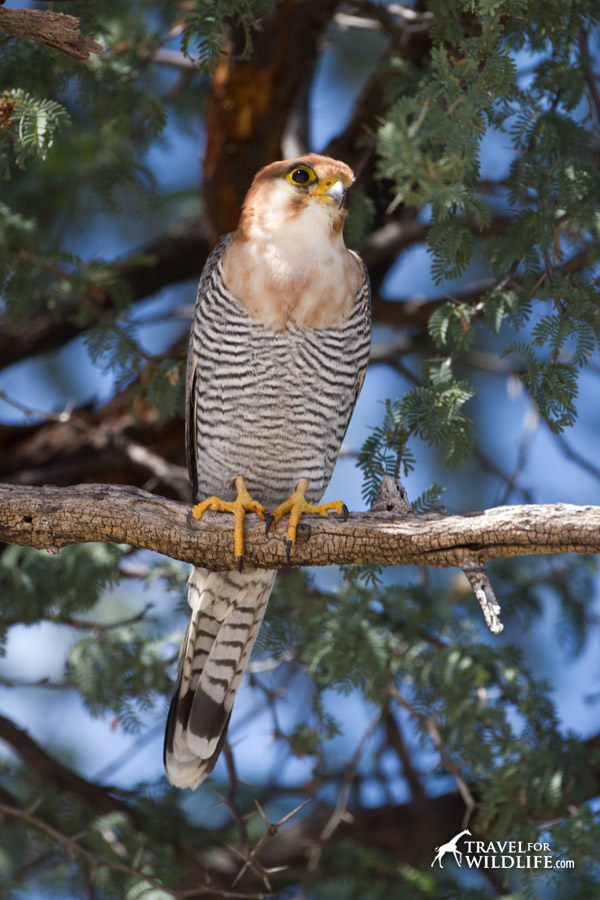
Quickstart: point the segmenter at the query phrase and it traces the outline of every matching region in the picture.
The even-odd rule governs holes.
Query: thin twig
[[[356,771],[366,745],[381,722],[384,712],[380,709],[374,717],[364,733],[346,769],[344,777],[336,805],[331,815],[319,834],[317,845],[311,849],[308,869],[315,872],[324,845],[331,837],[346,814],[349,794],[356,776]]]
[[[0,677],[0,684],[5,687],[14,688],[46,688],[54,690],[66,690],[75,689],[74,685],[64,682],[53,682],[46,678],[42,678],[36,681],[30,681],[13,679],[4,677]]]
[[[465,814],[463,820],[463,827],[467,827],[471,814],[477,805],[459,767],[447,756],[439,730],[433,716],[427,716],[420,712],[408,701],[402,695],[395,684],[391,684],[389,688],[390,696],[402,707],[407,710],[412,717],[417,720],[428,734],[439,756],[441,765],[454,777],[459,792],[465,804]]]
[[[564,455],[590,474],[600,481],[600,467],[599,467],[587,459],[577,451],[571,447],[563,435],[551,432],[552,436],[560,446]]]
[[[160,882],[146,875],[140,871],[123,863],[105,860],[90,851],[75,840],[66,835],[28,811],[0,803],[0,812],[10,817],[17,818],[27,822],[42,831],[67,848],[69,852],[87,859],[96,868],[104,866],[134,877],[160,890],[176,899],[182,896],[179,892],[173,891]],[[197,892],[207,893],[209,888]]]
[[[596,112],[599,124],[600,122],[600,94],[592,66],[592,60],[589,48],[589,35],[586,31],[582,29],[579,34],[579,44],[580,56],[583,63],[582,67],[584,74]]]
[[[402,767],[403,773],[415,802],[423,807],[427,802],[427,794],[418,773],[415,769],[409,752],[406,746],[400,727],[392,709],[388,707],[384,712],[384,723],[386,738],[384,748],[390,748],[394,750]]]
[[[234,887],[249,868],[260,876],[268,891],[271,891],[268,875],[282,870],[287,867],[278,867],[267,869],[260,864],[257,859],[259,855],[272,838],[277,834],[280,827],[286,823],[309,803],[310,799],[304,801],[275,823],[269,821],[256,798],[254,803],[266,827],[266,833],[260,837],[255,846],[249,854],[244,854],[233,847],[228,847],[245,862],[242,868],[232,883]]]
[[[235,796],[238,783],[238,780],[234,757],[229,741],[227,740],[223,748],[223,754],[227,767],[229,779],[229,789],[227,795],[221,795],[225,803],[230,811],[239,834],[240,843],[244,854],[248,853],[249,844],[247,827],[243,816],[238,809],[235,802]]]

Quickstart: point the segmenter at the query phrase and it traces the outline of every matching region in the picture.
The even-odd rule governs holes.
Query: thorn
[[[290,563],[290,558],[291,550],[293,545],[293,541],[291,539],[287,541],[286,548],[286,554],[287,562]]]
[[[266,513],[265,518],[266,525],[265,530],[265,536],[268,536],[270,527],[273,522],[275,517],[272,513]]]
[[[241,555],[237,557],[237,563],[238,571],[241,573],[243,569],[243,556]]]
[[[342,512],[343,520],[344,522],[348,520],[349,512],[347,507],[346,504],[342,504]]]

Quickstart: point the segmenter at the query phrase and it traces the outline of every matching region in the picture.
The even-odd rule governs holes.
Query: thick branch
[[[82,34],[79,30],[79,19],[69,15],[45,10],[17,9],[0,9],[0,31],[22,39],[32,40],[83,62],[87,62],[90,53],[103,53],[103,47],[90,36]]]
[[[137,814],[134,808],[115,794],[126,794],[110,786],[102,785],[89,781],[63,765],[52,757],[23,730],[17,727],[10,719],[0,715],[0,739],[10,745],[20,756],[24,763],[32,769],[44,784],[49,783],[74,796],[88,809],[94,814],[119,810],[136,819],[137,827],[143,828],[143,818]]]
[[[133,451],[137,445],[162,459],[163,468],[171,463],[184,464],[184,426],[182,418],[173,418],[162,424],[158,423],[156,411],[133,396],[140,383],[135,382],[126,389],[98,408],[85,407],[66,415],[66,421],[47,420],[29,425],[0,425],[0,480],[29,484],[72,484],[74,480],[138,485],[149,490],[159,489],[162,495],[187,499],[191,496],[191,485],[186,496],[177,490],[182,478],[159,476],[156,466],[150,466]],[[181,348],[171,348],[175,357],[184,355],[182,341]]]
[[[133,302],[156,293],[166,286],[199,277],[210,248],[205,236],[203,222],[199,217],[180,221],[169,227],[164,235],[141,250],[135,263],[126,259],[116,264],[115,277],[124,284]],[[12,324],[5,313],[0,313],[0,369],[33,355],[55,350],[83,332],[88,326],[79,319],[82,297],[74,291],[62,295],[58,305],[51,305],[45,302],[21,323]],[[96,288],[93,297],[86,298],[93,305],[95,321],[114,318],[118,311],[111,294]],[[195,286],[190,291],[190,304],[195,300]]]
[[[461,566],[467,559],[481,563],[492,558],[533,554],[600,553],[600,507],[548,504],[496,508],[461,516],[420,516],[381,512],[353,513],[345,524],[338,518],[305,517],[299,528],[297,542],[292,553],[292,566],[367,563],[405,565]],[[162,498],[136,488],[101,485],[81,485],[67,488],[0,485],[0,541],[55,551],[69,544],[96,541],[123,543],[160,552],[168,556],[216,570],[235,569],[231,516],[209,512],[198,522],[192,519],[189,506]],[[248,515],[245,525],[245,566],[279,569],[288,566],[285,551],[285,521],[272,530],[266,538],[264,524],[255,515]]]

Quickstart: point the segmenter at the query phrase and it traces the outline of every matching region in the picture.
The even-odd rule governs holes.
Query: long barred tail
[[[275,579],[276,571],[256,570],[214,572],[201,568],[194,568],[189,579],[188,602],[192,610],[190,620],[180,653],[176,685],[167,720],[164,750],[164,763],[168,779],[174,786],[195,789],[214,767],[225,739],[234,699],[262,621]]]

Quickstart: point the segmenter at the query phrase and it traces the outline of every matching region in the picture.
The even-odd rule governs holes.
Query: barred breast
[[[190,340],[190,402],[195,407],[188,420],[195,431],[187,436],[196,468],[195,500],[199,501],[213,494],[229,499],[234,496],[233,479],[241,473],[252,496],[270,509],[288,497],[302,477],[308,480],[307,500],[317,503],[327,487],[365,373],[370,343],[369,292],[367,279],[357,299],[351,316],[337,329],[305,330],[290,326],[284,331],[267,330],[249,317],[223,284],[220,261],[230,235],[215,248],[215,258],[201,285]]]

